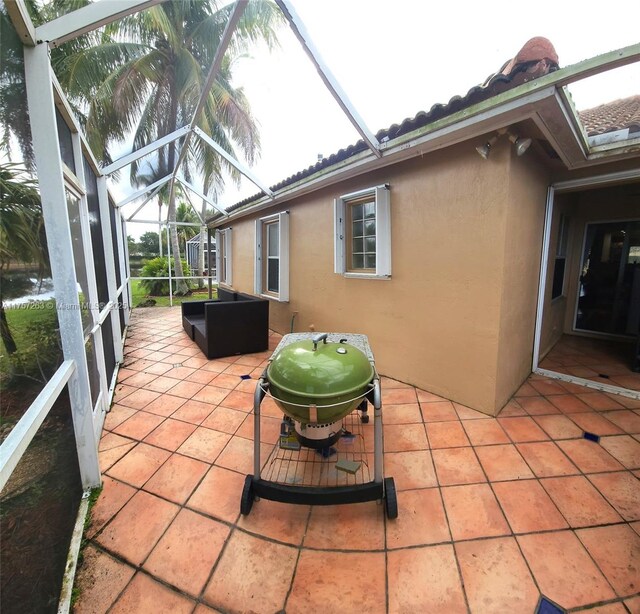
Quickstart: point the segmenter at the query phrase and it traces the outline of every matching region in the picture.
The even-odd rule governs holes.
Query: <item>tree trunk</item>
[[[168,209],[168,217],[170,232],[171,249],[173,253],[174,263],[174,272],[176,278],[184,277],[184,273],[180,256],[180,250],[176,222],[176,206],[175,181],[170,182]],[[177,97],[175,90],[175,83],[172,83],[171,90],[171,104],[167,134],[171,133],[176,129],[178,108]],[[177,154],[175,141],[168,145],[168,167],[172,172],[175,170],[176,154]],[[176,279],[176,286],[175,294],[180,295],[186,295],[188,292],[188,287],[185,279]]]
[[[176,290],[173,294],[181,295],[185,295],[189,292],[186,280],[177,278],[185,277],[180,256],[180,250],[176,223],[175,190],[171,188],[170,192],[168,216],[170,228],[170,233],[171,247],[173,254],[174,261],[175,285]]]
[[[8,354],[13,354],[17,351],[17,347],[7,321],[4,305],[0,297],[0,334],[6,350]]]
[[[207,238],[207,230],[206,225],[202,224],[200,231],[200,243],[198,271],[199,278],[198,283],[199,288],[204,287],[204,281],[202,277],[204,274],[205,250],[207,251],[209,260],[210,259],[209,246],[206,242]],[[202,201],[201,217],[203,221],[206,219],[207,209],[207,203],[204,198]],[[208,187],[205,183],[204,188],[204,195],[207,196],[208,191]],[[208,261],[208,267],[211,267],[211,263]]]

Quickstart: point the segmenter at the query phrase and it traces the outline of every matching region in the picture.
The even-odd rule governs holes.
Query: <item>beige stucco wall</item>
[[[638,198],[638,185],[631,185],[604,188],[557,195],[555,199],[549,259],[541,340],[541,357],[548,352],[563,333],[575,333],[573,329],[581,264],[581,253],[586,225],[590,223],[606,221],[640,219],[640,202]],[[551,302],[551,290],[558,226],[561,212],[570,218],[569,252],[566,267],[566,276],[564,297]],[[590,336],[587,332],[578,334]]]
[[[508,190],[504,244],[503,272],[496,385],[495,409],[500,409],[531,372],[539,279],[546,200],[550,177],[548,171],[540,164],[534,155],[517,156],[511,147],[509,154]]]
[[[368,334],[380,372],[488,413],[495,413],[526,376],[530,365],[542,222],[547,182],[534,157],[516,159],[506,139],[497,144],[488,160],[481,159],[469,142],[335,185],[290,203],[290,303],[270,303],[270,327],[282,333],[289,332],[292,315],[296,311],[295,331],[307,330],[312,323],[318,331],[344,331]],[[390,280],[347,279],[333,273],[333,199],[345,193],[389,182],[391,189],[393,274]],[[254,218],[233,221],[233,280],[236,290],[253,292]],[[263,217],[278,210],[261,211]]]

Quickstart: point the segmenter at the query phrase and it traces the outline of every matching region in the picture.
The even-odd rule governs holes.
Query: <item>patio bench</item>
[[[210,359],[242,354],[261,352],[268,349],[269,319],[269,301],[266,299],[218,288],[218,299],[182,302],[182,322],[184,330],[198,345],[204,354]]]

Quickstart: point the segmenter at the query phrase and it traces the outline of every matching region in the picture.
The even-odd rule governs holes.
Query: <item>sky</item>
[[[583,2],[539,0],[528,4],[492,0],[431,3],[419,0],[291,0],[324,60],[372,132],[389,126],[456,95],[462,95],[493,73],[517,53],[528,39],[543,35],[555,45],[561,67],[639,42],[640,5],[637,1],[617,0],[606,5],[612,17],[607,18],[604,4],[596,12]],[[326,88],[286,23],[279,32],[280,47],[271,53],[260,46],[235,64],[234,85],[244,87],[260,129],[262,154],[251,170],[269,186],[315,163],[319,153],[326,157],[360,138]],[[640,63],[569,86],[577,109],[588,109],[601,103],[640,93]],[[239,187],[229,184],[217,199],[225,208],[260,190],[245,179]],[[157,219],[157,207],[150,203],[136,217],[140,219]],[[114,194],[125,195],[135,191],[126,185],[113,185]],[[130,234],[137,237],[149,227],[129,225]],[[132,213],[137,205],[127,205],[125,212]]]

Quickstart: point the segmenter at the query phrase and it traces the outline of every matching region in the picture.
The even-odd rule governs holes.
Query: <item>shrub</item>
[[[169,265],[167,257],[158,257],[147,261],[141,271],[141,277],[168,277],[169,273]],[[169,283],[168,279],[144,279],[139,282],[145,290],[152,296],[168,296],[169,292]],[[182,265],[185,272],[189,271],[186,260],[182,259]],[[190,285],[188,280],[186,284]]]
[[[25,311],[28,317],[23,324],[23,329],[19,334],[17,351],[8,357],[11,363],[12,377],[25,376],[45,383],[51,377],[62,362],[63,357],[57,315],[54,301],[34,303],[33,309]]]

